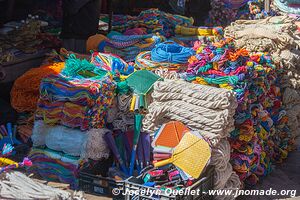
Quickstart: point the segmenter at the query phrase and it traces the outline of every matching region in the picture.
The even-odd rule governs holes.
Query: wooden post
[[[270,10],[270,0],[265,0],[265,5],[264,5],[266,13],[267,12],[271,11]]]

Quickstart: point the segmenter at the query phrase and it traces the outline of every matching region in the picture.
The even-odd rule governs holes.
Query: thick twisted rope
[[[145,117],[143,123],[143,127],[145,131],[153,132],[153,130],[157,129],[161,122],[165,122],[165,118],[180,121],[197,130],[208,132],[207,137],[211,139],[214,138],[226,137],[234,128],[234,122],[233,117],[237,104],[235,98],[234,93],[228,90],[206,86],[192,84],[181,81],[173,81],[168,80],[155,83],[154,90],[152,94],[153,102],[148,109],[149,113]]]

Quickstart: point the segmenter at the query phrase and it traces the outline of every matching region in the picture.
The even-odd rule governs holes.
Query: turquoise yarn
[[[62,71],[61,74],[67,77],[72,78],[80,78],[78,79],[86,78],[97,79],[101,78],[107,74],[107,72],[106,71],[96,67],[85,59],[81,60],[76,58],[77,57],[73,54],[71,54],[69,58],[65,61],[65,67]]]

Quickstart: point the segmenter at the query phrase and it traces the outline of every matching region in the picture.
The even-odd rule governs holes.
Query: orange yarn
[[[14,83],[13,87],[11,91],[11,104],[14,109],[19,112],[31,111],[35,111],[36,110],[37,102],[39,98],[39,90],[40,84],[42,79],[47,76],[53,74],[59,74],[64,67],[64,62],[60,62],[60,63],[49,64],[49,65],[38,67],[40,68],[33,68],[28,71],[17,79]]]

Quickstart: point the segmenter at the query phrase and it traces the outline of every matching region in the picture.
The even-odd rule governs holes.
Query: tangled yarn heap
[[[300,61],[300,53],[299,46],[300,42],[299,33],[293,19],[286,16],[280,16],[276,17],[270,17],[263,20],[256,20],[250,21],[238,20],[225,29],[225,37],[230,37],[234,39],[235,45],[239,48],[246,48],[250,53],[261,52],[270,52],[275,63],[283,68],[285,72],[281,80],[281,86],[284,88],[283,93],[283,103],[286,109],[289,120],[289,127],[294,136],[299,135],[300,121],[299,122],[300,114],[300,98],[299,94],[300,84],[300,73],[298,65]]]
[[[238,174],[241,180],[249,184],[256,184],[259,176],[267,175],[271,169],[271,162],[281,162],[287,155],[290,148],[291,136],[287,126],[287,120],[286,111],[281,108],[281,96],[277,74],[281,73],[280,69],[276,68],[271,58],[268,54],[256,54],[249,56],[248,52],[244,49],[236,49],[229,39],[216,43],[207,45],[203,44],[197,47],[197,55],[191,58],[189,68],[184,78],[189,81],[204,83],[231,90],[235,92],[238,103],[235,116],[235,130],[230,133],[230,143],[233,150],[231,154],[231,161],[233,168]]]
[[[237,105],[234,93],[229,90],[207,86],[188,83],[181,80],[166,80],[156,82],[154,86],[154,90],[152,94],[153,101],[148,108],[148,112],[143,121],[143,130],[152,133],[158,129],[160,125],[170,120],[176,120],[180,121],[192,129],[197,130],[206,138],[211,142],[213,151],[212,154],[212,165],[215,165],[215,189],[221,189],[225,188],[232,189],[240,188],[240,182],[237,175],[232,171],[232,167],[229,162],[230,158],[230,146],[226,138],[234,128],[234,122],[233,118]]]

